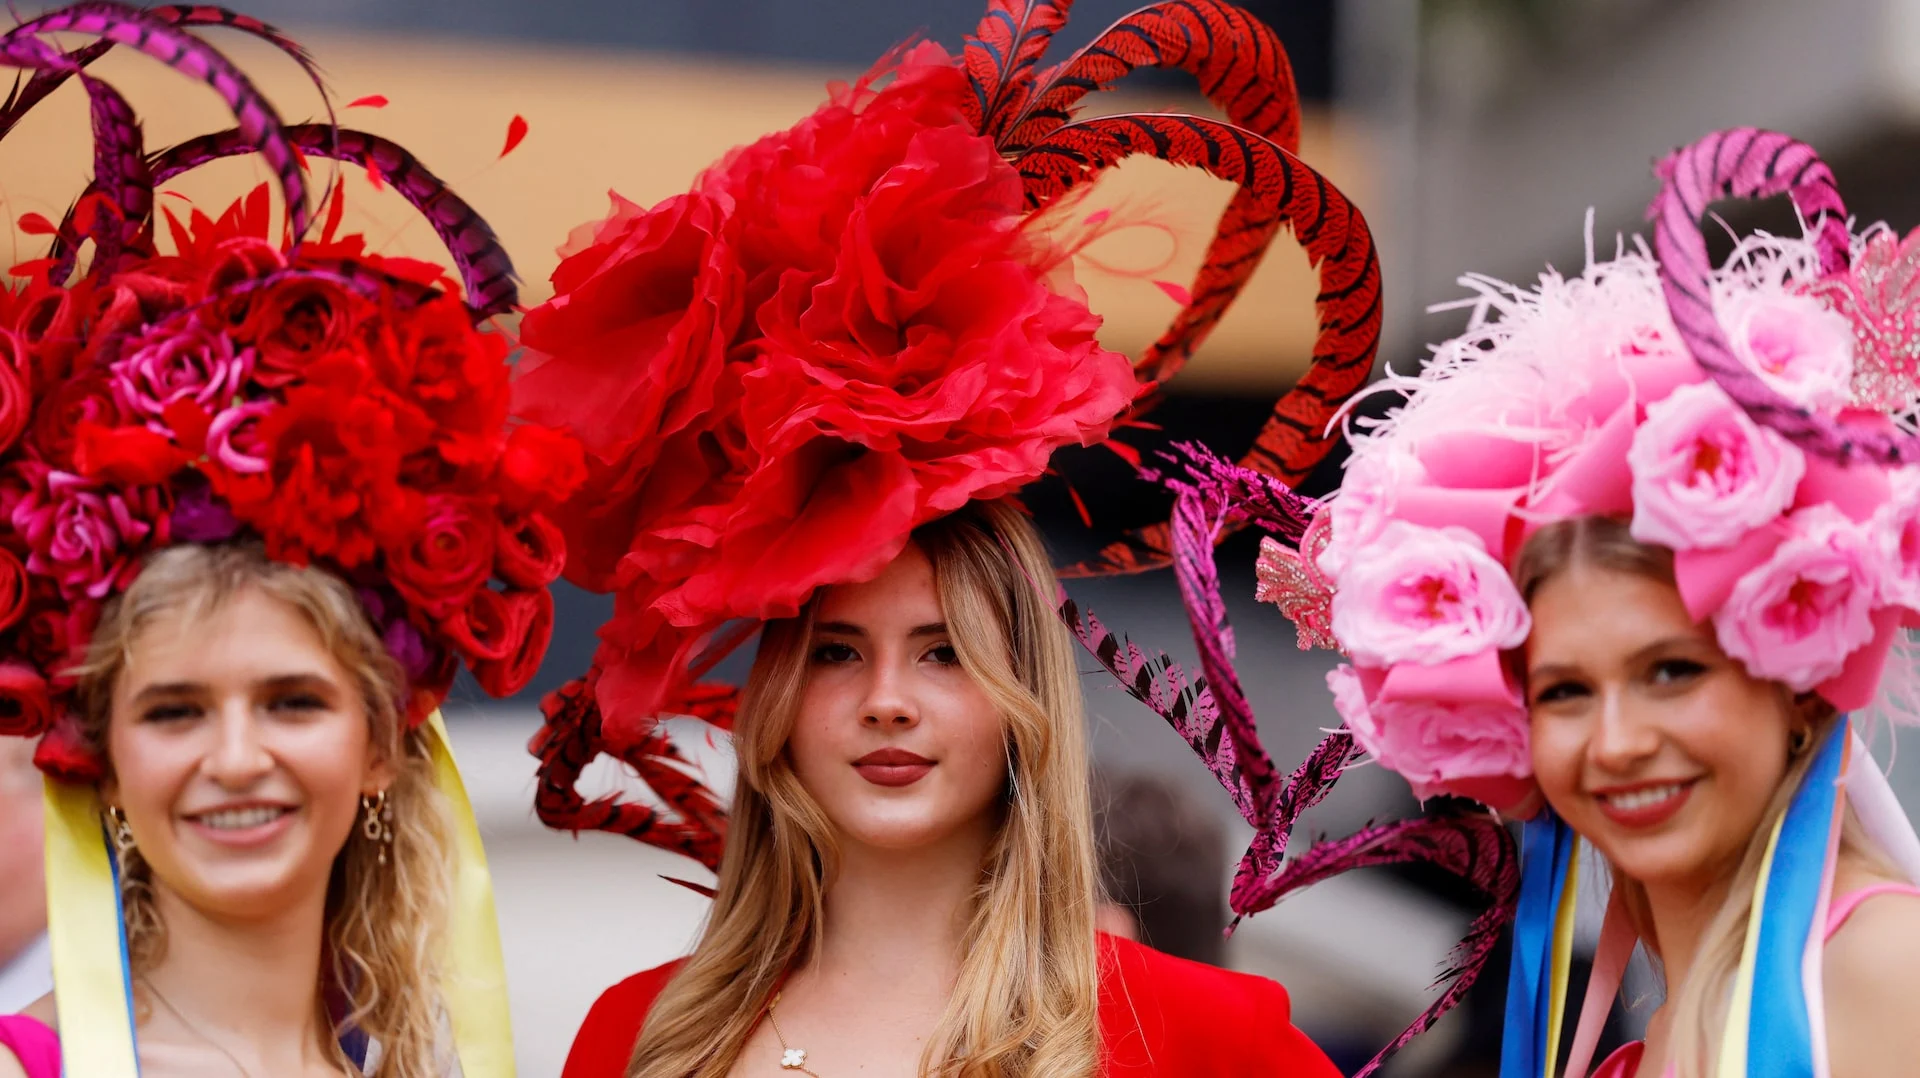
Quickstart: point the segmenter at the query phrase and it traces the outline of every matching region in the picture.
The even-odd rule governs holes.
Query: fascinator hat
[[[1048,47],[1071,7],[1060,0],[995,0],[958,56],[929,41],[900,47],[795,125],[727,154],[687,190],[648,209],[615,196],[610,216],[576,230],[553,277],[555,297],[526,314],[515,408],[534,421],[568,429],[586,445],[589,479],[556,516],[569,545],[568,579],[616,600],[590,674],[548,699],[537,810],[554,827],[611,829],[717,864],[724,811],[703,784],[692,780],[658,720],[681,713],[728,722],[736,690],[704,676],[764,620],[795,615],[819,587],[870,579],[904,548],[914,528],[978,500],[1010,495],[1042,475],[1056,447],[1101,443],[1116,420],[1138,414],[1179,371],[1233,301],[1281,228],[1291,228],[1319,270],[1319,331],[1311,369],[1276,407],[1246,464],[1286,483],[1302,478],[1328,451],[1327,420],[1370,376],[1380,321],[1378,261],[1364,219],[1332,183],[1296,157],[1301,119],[1287,56],[1272,31],[1237,7],[1211,0],[1156,3],[1127,16],[1078,53],[1049,64]],[[1237,186],[1174,324],[1135,360],[1099,346],[1099,320],[1071,279],[1071,251],[1038,223],[1042,214],[1116,162],[1136,154],[1202,169]],[[1172,113],[1080,117],[1083,100],[1142,66],[1189,70],[1227,120]],[[582,767],[604,752],[637,768],[664,805],[585,799],[574,788]],[[1067,575],[1140,571],[1168,563],[1171,532],[1164,526],[1126,537]]]
[[[1420,797],[1449,792],[1512,809],[1532,793],[1528,714],[1516,676],[1500,655],[1526,641],[1531,619],[1509,571],[1526,538],[1546,523],[1594,515],[1626,520],[1634,539],[1672,551],[1680,599],[1749,673],[1825,699],[1841,712],[1904,715],[1910,670],[1904,635],[1920,618],[1920,440],[1914,437],[1920,331],[1915,325],[1920,232],[1904,238],[1880,224],[1855,234],[1829,169],[1809,147],[1774,132],[1722,130],[1662,160],[1651,247],[1638,241],[1570,278],[1548,272],[1532,290],[1468,275],[1470,324],[1415,375],[1388,377],[1406,403],[1352,436],[1353,450],[1339,494],[1315,512],[1295,551],[1273,544],[1262,556],[1266,591],[1300,623],[1302,643],[1335,646],[1349,658],[1327,679],[1345,730],[1374,760],[1406,777]],[[1907,875],[1920,881],[1920,844],[1850,721],[1838,723],[1773,835],[1720,1055],[1722,1075],[1825,1073],[1819,954],[1840,822],[1849,804]],[[1577,876],[1577,837],[1547,811],[1527,823],[1503,1078],[1550,1074],[1557,1054]],[[1721,266],[1711,265],[1699,221],[1712,200],[1789,195],[1805,226],[1801,237],[1744,236]],[[1570,1073],[1583,1073],[1633,938],[1617,902],[1611,910]]]
[[[549,585],[564,563],[564,542],[545,512],[585,475],[578,444],[536,424],[509,428],[508,343],[475,323],[514,304],[511,264],[482,218],[399,145],[329,123],[288,126],[234,64],[193,31],[222,26],[265,40],[315,74],[306,52],[270,26],[216,7],[134,7],[95,0],[49,11],[0,36],[0,59],[31,74],[0,108],[0,134],[65,81],[78,78],[91,104],[94,180],[61,222],[24,218],[22,230],[52,234],[48,255],[16,267],[0,298],[0,701],[0,734],[40,739],[35,760],[47,774],[51,932],[69,1073],[130,1078],[136,1071],[116,885],[94,790],[105,764],[79,734],[73,674],[105,605],[136,579],[147,556],[176,543],[258,542],[273,560],[318,567],[348,582],[406,678],[401,710],[410,728],[424,725],[440,784],[458,811],[455,938],[447,997],[464,1072],[473,1077],[511,1073],[503,985],[484,859],[436,709],[462,664],[495,696],[524,687],[546,648],[553,620]],[[431,264],[382,256],[340,228],[345,188],[334,177],[321,224],[309,219],[309,159],[363,164],[425,215],[450,250],[458,281]],[[149,152],[130,104],[88,66],[115,45],[137,50],[214,89],[234,114],[234,128]],[[157,205],[158,186],[201,164],[239,154],[259,154],[286,198],[286,222],[276,220],[265,184],[216,216]],[[96,42],[65,52],[51,38],[61,31],[95,36]]]

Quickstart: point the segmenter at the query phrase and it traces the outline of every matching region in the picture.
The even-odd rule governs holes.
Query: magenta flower
[[[258,434],[259,421],[273,410],[274,404],[266,401],[256,401],[235,405],[217,413],[210,424],[207,437],[207,454],[233,472],[244,474],[265,473],[270,467]]]
[[[1713,620],[1720,645],[1732,657],[1742,662],[1753,677],[1780,681],[1796,692],[1810,691],[1841,672],[1848,657],[1874,637],[1872,615],[1882,590],[1884,555],[1869,531],[1827,504],[1796,512],[1788,521],[1791,533],[1768,560],[1742,576]]]
[[[253,349],[235,350],[231,338],[206,328],[194,319],[181,319],[151,329],[110,367],[112,386],[117,400],[131,413],[145,419],[150,428],[164,434],[172,433],[160,420],[167,406],[181,400],[195,400],[213,415],[227,407],[252,373]]]
[[[169,513],[164,490],[156,487],[118,488],[27,462],[17,465],[30,481],[26,495],[13,506],[11,522],[28,547],[28,570],[53,579],[67,598],[103,599],[132,580],[143,552],[168,541]]]
[[[1728,546],[1788,509],[1807,466],[1801,451],[1772,430],[1759,427],[1716,384],[1696,383],[1679,387],[1662,400],[1650,405],[1628,451],[1634,509],[1630,529],[1633,538],[1680,551]]]
[[[1409,661],[1429,665],[1523,643],[1530,629],[1530,615],[1504,567],[1487,553],[1481,539],[1463,528],[1434,529],[1392,520],[1369,546],[1355,556],[1339,578],[1332,602],[1333,633],[1356,662],[1382,668]]]

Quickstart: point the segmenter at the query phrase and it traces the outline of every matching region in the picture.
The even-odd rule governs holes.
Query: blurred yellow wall
[[[384,94],[388,107],[341,109],[340,122],[393,138],[408,148],[484,213],[511,252],[524,282],[523,303],[546,298],[555,248],[575,225],[605,213],[609,189],[645,205],[674,194],[726,149],[792,123],[822,100],[826,80],[849,73],[601,51],[383,37],[309,37],[340,106],[363,95]],[[1084,210],[1114,207],[1114,221],[1146,221],[1173,228],[1133,227],[1102,239],[1088,253],[1118,273],[1083,264],[1079,276],[1106,322],[1107,345],[1134,354],[1163,330],[1176,308],[1151,280],[1189,283],[1230,188],[1200,172],[1137,159],[1102,180]],[[1300,249],[1285,235],[1184,377],[1187,387],[1256,391],[1280,388],[1295,379],[1311,349],[1314,278]],[[42,105],[0,147],[0,209],[11,223],[30,210],[57,219],[90,175],[85,96],[75,83]],[[153,149],[232,124],[214,94],[123,47],[93,68],[123,91],[145,121],[147,145]],[[446,261],[430,229],[390,192],[375,193],[362,171],[348,169],[349,218],[383,250]],[[207,35],[235,57],[291,123],[320,116],[319,99],[294,63],[238,34]],[[1367,198],[1364,149],[1337,138],[1323,113],[1306,116],[1304,156],[1364,207]],[[257,161],[243,160],[213,165],[168,186],[214,212],[267,175]],[[1097,111],[1204,109],[1204,101],[1111,94],[1091,99]],[[531,132],[513,155],[497,160],[509,119],[524,115]],[[18,262],[39,255],[45,239],[14,233],[8,253]],[[179,199],[161,200],[179,213]]]

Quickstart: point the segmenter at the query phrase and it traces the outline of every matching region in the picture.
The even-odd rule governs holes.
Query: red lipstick
[[[853,766],[868,782],[885,787],[903,787],[916,782],[927,774],[935,765],[934,761],[902,749],[888,748],[874,751],[854,761]]]

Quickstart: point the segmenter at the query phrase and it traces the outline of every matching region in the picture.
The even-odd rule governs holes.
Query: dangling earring
[[[381,790],[377,794],[369,795],[363,794],[361,801],[364,814],[362,832],[367,840],[376,844],[378,851],[378,864],[385,865],[387,861],[387,848],[391,845],[393,834],[388,822],[387,804],[387,791]]]
[[[119,856],[123,861],[134,850],[135,840],[129,824],[122,810],[117,806],[108,806],[105,811],[110,823],[111,839]]]

